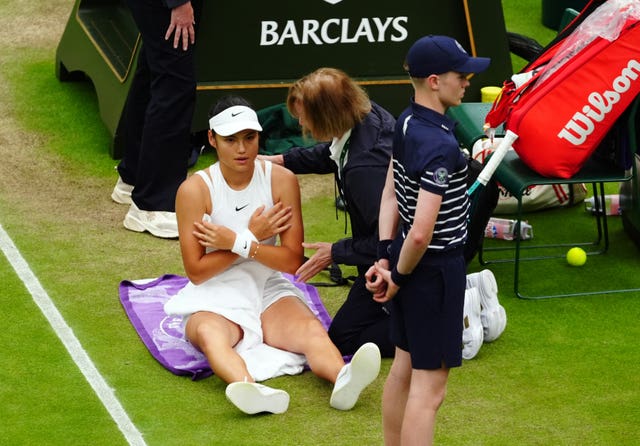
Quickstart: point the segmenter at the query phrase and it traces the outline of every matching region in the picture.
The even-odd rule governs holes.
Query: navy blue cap
[[[406,58],[409,74],[413,77],[421,78],[429,76],[433,74],[440,74],[452,71],[463,73],[479,73],[487,69],[490,63],[490,59],[483,57],[471,57],[456,40],[447,36],[433,35],[429,35],[419,39],[413,44],[409,50]]]

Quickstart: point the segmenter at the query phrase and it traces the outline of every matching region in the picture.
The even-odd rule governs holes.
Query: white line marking
[[[130,445],[145,446],[146,444],[141,434],[130,419],[121,404],[95,366],[68,325],[11,239],[0,224],[0,248],[32,296],[35,302],[41,310],[75,362],[119,428]]]

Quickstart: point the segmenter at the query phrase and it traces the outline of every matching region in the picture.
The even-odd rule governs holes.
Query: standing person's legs
[[[135,186],[132,195],[133,201],[140,210],[175,212],[175,196],[178,186],[186,178],[190,141],[190,132],[195,102],[195,53],[192,45],[185,51],[180,48],[173,48],[172,39],[165,40],[164,35],[170,22],[171,10],[163,7],[153,7],[141,1],[129,1],[133,15],[142,36],[145,48],[144,54],[150,75],[150,97],[144,118],[144,127],[141,134],[140,154]]]
[[[190,131],[195,101],[195,77],[193,73],[193,58],[190,50],[183,54],[171,55],[164,51],[157,55],[157,59],[168,58],[158,64],[150,63],[152,72],[159,69],[165,71],[156,75],[151,84],[151,96],[142,137],[139,163],[136,184],[132,194],[133,201],[141,210],[175,212],[175,198],[178,187],[186,179],[190,144]],[[148,61],[154,57],[148,49]]]
[[[353,354],[358,348],[368,342],[372,342],[379,346],[382,357],[393,357],[395,348],[390,340],[389,331],[389,315],[381,304],[374,301],[370,292],[366,289],[364,276],[358,276],[352,286],[345,301],[339,309],[333,319],[329,328],[329,335],[331,339],[343,355]]]
[[[402,427],[411,381],[411,359],[409,353],[399,348],[396,351],[392,365],[384,386],[382,402],[383,430],[385,446],[399,446],[401,443],[401,437]]]
[[[406,384],[408,364],[410,371],[409,385],[400,433],[398,438],[398,418],[391,413],[394,404],[401,404],[399,399],[392,399],[382,411],[388,416],[384,427],[389,430],[390,444],[415,445],[432,444],[437,411],[444,399],[449,368],[460,366],[462,361],[462,308],[464,299],[466,270],[464,260],[460,254],[444,257],[431,257],[416,266],[408,283],[403,286],[391,302],[391,337],[398,347],[396,351],[396,359],[400,353],[404,359],[395,381]],[[385,393],[402,390],[401,384],[396,384],[397,389],[385,389]]]
[[[124,116],[127,120],[120,130],[125,133],[125,157],[119,168],[120,177],[112,194],[113,201],[131,204],[123,223],[127,229],[138,232],[148,231],[155,236],[165,238],[176,238],[178,234],[175,212],[175,200],[177,189],[187,176],[191,125],[195,105],[196,81],[194,48],[191,44],[187,51],[173,47],[173,41],[163,39],[171,19],[171,9],[164,7],[162,3],[148,0],[129,0],[128,5],[142,37],[143,47],[138,56],[139,61],[136,79],[128,97]]]
[[[122,123],[119,127],[124,145],[123,157],[118,165],[117,169],[121,179],[126,185],[135,186],[137,179],[137,175],[140,153],[140,147],[146,111],[150,98],[150,77],[149,68],[146,61],[146,52],[143,44],[139,53],[137,67],[126,100],[121,119]],[[129,199],[119,198],[123,204],[131,203],[129,190]]]
[[[433,441],[437,412],[445,397],[449,369],[443,368],[434,370],[411,370],[411,381],[402,424],[401,442],[402,446],[431,446]]]

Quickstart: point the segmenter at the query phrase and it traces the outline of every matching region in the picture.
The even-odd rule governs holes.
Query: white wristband
[[[247,228],[242,232],[236,233],[236,237],[231,252],[235,253],[244,258],[248,258],[250,253],[251,245],[252,242],[257,242],[257,240],[251,231]]]

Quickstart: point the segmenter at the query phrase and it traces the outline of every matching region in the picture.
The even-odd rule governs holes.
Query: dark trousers
[[[175,200],[177,189],[187,176],[191,126],[195,106],[196,84],[195,59],[194,47],[190,45],[188,51],[173,48],[173,36],[168,40],[163,39],[170,22],[171,10],[162,6],[162,2],[147,0],[128,0],[128,4],[142,37],[142,46],[138,56],[138,63],[127,98],[123,114],[124,124],[123,128],[124,154],[117,170],[125,183],[133,185],[132,199],[141,210],[175,212]]]
[[[390,339],[389,314],[383,306],[372,299],[372,294],[366,289],[364,276],[359,275],[354,282],[344,303],[337,312],[329,328],[329,335],[331,339],[343,355],[352,355],[363,343],[372,342],[378,346],[383,357],[394,357],[395,348]]]

